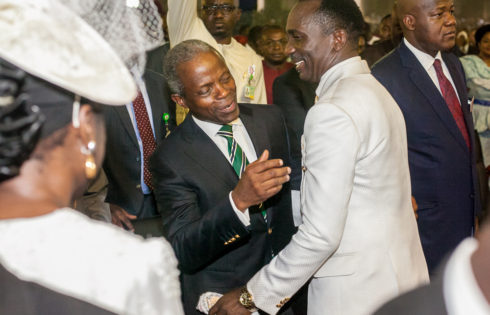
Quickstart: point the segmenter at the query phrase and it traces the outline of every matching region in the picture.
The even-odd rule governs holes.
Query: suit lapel
[[[190,113],[182,124],[183,140],[189,144],[185,146],[184,151],[195,163],[199,165],[201,169],[209,173],[215,178],[220,180],[233,189],[238,182],[238,178],[233,168],[226,158],[216,145],[193,120]]]
[[[138,146],[138,142],[136,136],[131,119],[130,118],[128,111],[126,106],[117,106],[113,108],[116,112],[118,116],[121,121],[122,125],[128,134],[129,137],[133,143],[137,146]]]
[[[245,127],[254,146],[255,151],[258,159],[266,148],[270,153],[271,147],[267,130],[267,125],[258,126],[257,124],[259,117],[253,117],[253,112],[249,107],[240,106],[240,118]]]
[[[163,101],[159,95],[157,85],[162,81],[154,77],[159,75],[161,75],[150,70],[146,70],[144,75],[145,83],[146,88],[150,103],[150,106],[152,110],[152,114],[153,124],[155,131],[156,143],[158,144],[165,136],[164,131],[164,127],[162,122],[163,110],[163,106],[159,103]]]
[[[402,62],[405,67],[410,68],[409,74],[413,83],[426,98],[433,109],[451,134],[462,147],[463,149],[467,150],[467,146],[463,137],[443,97],[425,70],[417,59],[403,42],[400,45],[400,53]]]
[[[265,149],[269,150],[269,153],[272,154],[271,149],[270,138],[268,134],[266,124],[256,124],[262,121],[259,117],[254,117],[253,112],[249,107],[240,106],[240,118],[245,127],[254,146],[255,151],[258,159]],[[250,215],[251,223],[256,229],[262,227],[266,228],[266,223],[258,207],[256,206],[250,208]],[[267,213],[268,220],[267,225],[269,225],[272,218],[272,209],[265,202],[265,206]]]

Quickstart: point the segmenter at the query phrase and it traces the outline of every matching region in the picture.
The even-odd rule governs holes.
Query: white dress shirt
[[[483,294],[475,278],[470,261],[472,255],[478,246],[478,241],[472,238],[468,238],[459,245],[453,253],[448,262],[443,275],[443,294],[447,310],[449,315],[486,315],[490,314],[490,306]]]
[[[231,123],[233,131],[233,136],[242,149],[249,163],[251,163],[257,160],[257,156],[252,142],[245,127],[239,117]],[[204,131],[217,146],[232,166],[229,158],[228,147],[228,142],[226,138],[217,134],[222,125],[204,121],[192,116],[197,125]],[[233,200],[230,192],[229,196],[230,202],[235,212],[242,223],[246,226],[250,225],[250,221],[249,210],[247,209],[243,212],[237,208]]]
[[[411,44],[404,38],[404,42],[407,47],[415,56],[422,66],[426,71],[436,87],[442,95],[436,71],[433,65],[436,59],[440,60],[444,74],[451,84],[459,100],[459,96],[457,90],[450,73],[441,55],[440,50],[434,57],[418,49]]]

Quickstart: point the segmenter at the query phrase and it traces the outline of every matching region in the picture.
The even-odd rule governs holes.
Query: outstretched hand
[[[276,194],[282,189],[282,185],[289,181],[291,171],[290,167],[283,166],[284,162],[280,159],[273,159],[269,160],[269,151],[265,150],[259,158],[259,159],[247,166],[234,190],[232,192],[232,197],[235,204],[239,210],[243,211],[251,206],[259,204]]]

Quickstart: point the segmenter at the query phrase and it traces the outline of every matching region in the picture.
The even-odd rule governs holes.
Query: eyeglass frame
[[[225,15],[229,15],[235,11],[237,7],[233,5],[225,4],[221,4],[217,5],[203,5],[201,10],[205,11],[206,14],[211,15],[215,15],[219,11],[218,10],[224,14]]]

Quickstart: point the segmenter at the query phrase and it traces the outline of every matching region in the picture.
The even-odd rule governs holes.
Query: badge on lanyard
[[[255,94],[255,86],[252,85],[252,83],[255,77],[255,64],[254,64],[250,66],[249,65],[248,71],[244,74],[244,78],[247,78],[248,82],[248,83],[245,87],[244,92],[244,96],[249,99],[254,100]]]

